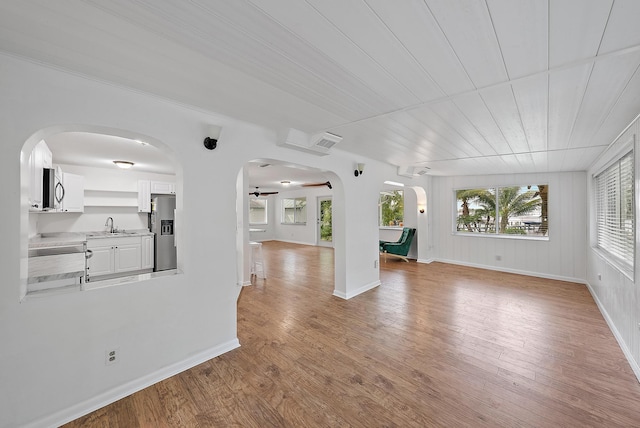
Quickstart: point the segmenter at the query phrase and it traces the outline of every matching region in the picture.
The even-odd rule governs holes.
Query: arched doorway
[[[323,238],[318,224],[321,220],[319,205],[323,200],[332,199],[332,218],[344,216],[344,204],[341,199],[342,192],[338,191],[342,185],[336,174],[330,171],[269,159],[256,159],[247,163],[238,176],[238,223],[242,225],[238,227],[238,268],[239,284],[247,285],[251,284],[251,264],[249,242],[278,241],[294,244],[319,246]],[[344,272],[344,261],[335,257],[333,276],[338,282],[336,272]],[[332,242],[341,228],[332,227]]]

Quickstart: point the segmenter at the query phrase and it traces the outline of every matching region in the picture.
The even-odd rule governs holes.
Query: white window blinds
[[[597,247],[611,255],[624,269],[633,270],[634,264],[634,163],[633,152],[630,152],[595,177],[597,236]]]

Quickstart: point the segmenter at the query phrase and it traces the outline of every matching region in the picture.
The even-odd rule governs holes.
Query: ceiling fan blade
[[[276,191],[268,192],[261,192],[257,190],[255,191],[247,193],[250,195],[253,195],[257,197],[262,196],[264,196],[276,194],[280,193]]]
[[[332,189],[332,186],[329,180],[325,182],[319,183],[312,183],[302,184],[301,187],[315,187],[326,186],[330,189]]]

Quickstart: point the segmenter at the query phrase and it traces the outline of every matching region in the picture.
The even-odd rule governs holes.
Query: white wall
[[[433,193],[429,206],[429,211],[434,217],[434,239],[437,259],[448,262],[572,281],[583,282],[586,278],[587,219],[586,176],[584,172],[444,177],[433,177]],[[543,241],[496,237],[457,235],[452,234],[454,218],[455,189],[530,184],[549,184],[548,208],[549,212],[549,240]],[[501,261],[496,260],[496,256],[501,256]]]
[[[327,187],[319,187],[305,188],[282,192],[275,196],[273,207],[275,238],[273,239],[288,242],[311,245],[316,245],[318,241],[318,228],[317,223],[318,213],[317,198],[326,196],[333,197],[333,191]],[[306,207],[307,217],[306,224],[283,224],[281,221],[282,200],[288,198],[296,198],[298,197],[306,197]]]
[[[376,201],[379,182],[395,177],[395,169],[383,163],[357,158],[368,163],[367,174],[360,178],[353,178],[354,156],[338,150],[323,158],[275,146],[276,132],[214,114],[179,106],[168,101],[0,54],[0,179],[6,185],[0,222],[4,242],[0,248],[0,270],[3,276],[0,292],[0,426],[56,425],[237,346],[236,329],[236,305],[244,254],[229,250],[246,239],[235,231],[248,229],[244,215],[238,215],[238,197],[247,198],[239,173],[248,161],[257,157],[277,159],[330,171],[333,188],[336,267],[334,294],[347,298],[379,285],[379,271],[371,262],[378,257]],[[26,288],[28,239],[30,226],[27,198],[27,156],[37,141],[58,132],[70,130],[106,131],[125,137],[139,137],[171,153],[177,161],[177,222],[180,274],[127,285],[20,300]],[[217,150],[208,151],[201,144],[210,124],[222,126]],[[105,350],[118,346],[121,359],[116,365],[104,366]]]
[[[589,190],[589,238],[587,248],[587,280],[593,295],[609,325],[621,346],[636,375],[640,380],[640,292],[635,284],[639,279],[640,253],[639,249],[640,230],[638,222],[640,210],[640,156],[638,156],[638,135],[640,135],[640,124],[637,119],[600,158],[589,171],[586,179]],[[616,160],[622,155],[621,150],[625,151],[635,146],[635,186],[636,238],[635,273],[630,279],[594,249],[597,238],[595,226],[595,205],[591,178],[610,162]]]

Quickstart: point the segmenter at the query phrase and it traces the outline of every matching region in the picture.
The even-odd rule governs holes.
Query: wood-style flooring
[[[380,261],[382,286],[347,301],[333,296],[333,249],[276,242],[263,243],[268,278],[243,289],[238,304],[238,334],[241,347],[112,404],[67,425],[71,427],[504,427],[640,427],[640,386],[615,339],[584,285],[437,263],[427,265],[396,260]]]

